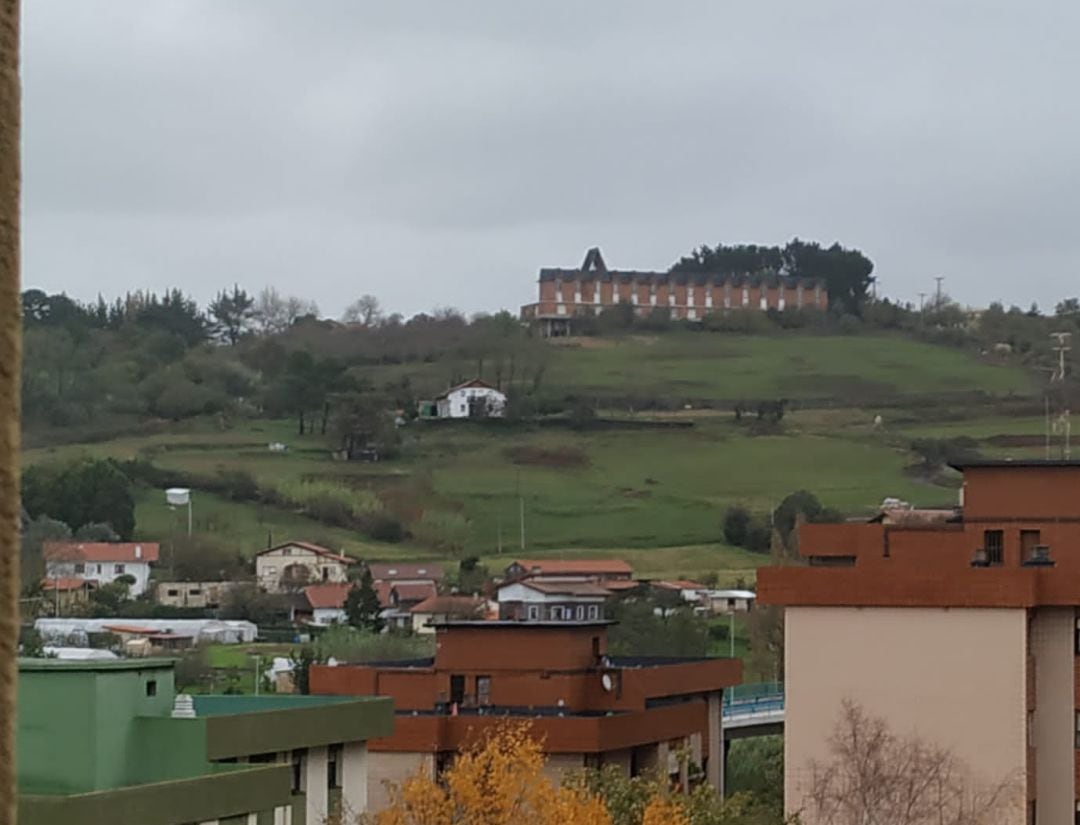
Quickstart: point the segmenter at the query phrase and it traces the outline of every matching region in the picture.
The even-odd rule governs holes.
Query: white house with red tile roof
[[[350,582],[333,582],[313,585],[304,588],[303,595],[310,610],[312,624],[320,625],[343,624],[347,622],[345,603],[353,586]]]
[[[450,388],[435,399],[438,418],[469,418],[474,405],[483,405],[481,417],[503,417],[508,397],[491,384],[479,379],[474,379]]]
[[[497,593],[500,619],[516,621],[595,621],[605,618],[604,606],[612,594],[603,584],[590,581],[557,581],[528,578],[506,583],[500,586]]]
[[[301,541],[290,541],[259,552],[255,557],[257,582],[267,592],[280,592],[285,588],[282,581],[302,587],[307,584],[348,582],[348,568],[356,561],[344,555],[318,545]]]
[[[46,578],[51,579],[62,579],[77,578],[100,585],[112,583],[121,576],[132,576],[136,581],[130,585],[129,593],[132,598],[146,592],[150,576],[150,566],[159,560],[159,544],[152,542],[47,542],[42,549],[46,567]]]
[[[612,580],[628,581],[632,579],[633,569],[627,562],[617,559],[517,559],[506,568],[505,572],[507,581],[529,578],[536,580],[561,581],[589,581],[600,582]]]

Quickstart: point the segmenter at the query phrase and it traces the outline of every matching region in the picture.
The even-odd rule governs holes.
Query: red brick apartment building
[[[791,278],[779,275],[716,273],[678,273],[643,271],[608,270],[599,248],[591,248],[579,269],[546,268],[540,269],[538,301],[521,307],[521,319],[538,323],[547,335],[566,334],[570,317],[595,314],[621,303],[632,305],[636,314],[647,315],[656,310],[668,310],[673,320],[700,320],[710,314],[737,309],[750,309],[764,311],[768,309],[805,308],[828,309],[828,295],[823,281]]]
[[[375,811],[387,804],[384,780],[399,781],[421,769],[435,774],[473,737],[508,719],[528,720],[543,741],[552,773],[585,765],[620,764],[630,775],[660,767],[677,776],[680,768],[674,754],[685,747],[705,780],[722,789],[723,769],[722,691],[741,681],[741,661],[725,659],[607,657],[607,622],[538,622],[466,621],[437,624],[435,658],[364,665],[315,666],[311,671],[311,693],[391,696],[395,703],[395,723],[393,735],[370,742],[369,805]]]
[[[759,601],[786,606],[786,649],[785,794],[788,811],[800,810],[806,802],[810,760],[828,760],[827,742],[845,698],[886,721],[897,734],[912,733],[947,748],[986,784],[1010,783],[1012,803],[1003,822],[1055,825],[1080,821],[1078,794],[1080,719],[1080,462],[1022,461],[975,461],[955,467],[964,474],[959,508],[938,515],[855,524],[806,524],[800,529],[800,549],[809,565],[759,570]]]

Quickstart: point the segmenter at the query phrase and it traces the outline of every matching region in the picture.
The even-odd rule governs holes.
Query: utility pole
[[[19,0],[0,0],[0,825],[16,825],[15,740],[17,655],[19,623],[20,438],[21,346],[20,241],[21,163],[20,4]]]
[[[523,554],[526,549],[525,509],[523,496],[521,490],[521,476],[520,469],[517,473],[517,495],[519,503],[520,544],[520,549]]]
[[[926,292],[919,292],[918,294],[920,299],[919,308],[920,312],[924,311],[925,306],[925,302]]]
[[[1053,433],[1061,437],[1060,450],[1060,457],[1065,460],[1071,459],[1071,420],[1065,385],[1067,370],[1067,354],[1071,349],[1071,332],[1055,332],[1050,335],[1053,341],[1052,351],[1057,354],[1057,362],[1052,373],[1048,390],[1048,402],[1050,394],[1056,395],[1056,415],[1051,426]]]

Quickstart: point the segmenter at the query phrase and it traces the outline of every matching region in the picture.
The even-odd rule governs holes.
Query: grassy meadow
[[[986,455],[1040,454],[1038,445],[995,442],[994,437],[1041,435],[1042,416],[1007,416],[993,398],[972,402],[973,391],[1003,399],[1031,398],[1033,379],[1019,367],[985,362],[965,352],[889,337],[786,336],[762,337],[679,332],[666,335],[572,341],[552,346],[544,381],[549,391],[603,395],[671,395],[682,398],[828,398],[831,403],[793,409],[776,429],[763,434],[746,421],[736,422],[726,407],[653,415],[693,421],[692,428],[591,430],[499,424],[413,422],[404,428],[401,457],[375,464],[332,461],[325,436],[297,436],[292,420],[199,421],[107,441],[26,450],[24,462],[57,461],[85,455],[145,459],[160,469],[207,478],[238,469],[250,473],[261,489],[279,491],[293,501],[308,491],[335,496],[357,510],[382,509],[405,521],[412,536],[401,543],[374,542],[351,530],[328,527],[294,508],[233,500],[195,488],[195,531],[247,554],[284,539],[309,539],[370,559],[453,557],[476,554],[496,568],[521,553],[521,514],[524,510],[526,555],[608,555],[625,557],[644,576],[693,576],[714,570],[725,583],[748,580],[765,557],[723,545],[720,524],[725,507],[738,503],[766,512],[795,490],[810,489],[827,505],[852,514],[869,513],[887,495],[926,505],[946,504],[956,500],[951,478],[939,479],[940,487],[910,472],[912,438],[968,436],[979,439]],[[137,496],[137,535],[162,540],[186,528],[186,514],[168,509],[161,490],[142,487]],[[372,368],[373,380],[389,380],[406,368],[417,387],[434,380],[444,363]],[[902,399],[936,395],[932,409]],[[272,453],[266,445],[277,440],[290,445],[287,453]],[[874,402],[888,396],[891,407]]]

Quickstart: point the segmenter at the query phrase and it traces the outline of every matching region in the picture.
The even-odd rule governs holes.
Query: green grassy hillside
[[[843,336],[793,334],[758,336],[679,331],[655,335],[632,335],[616,338],[553,339],[547,354],[543,385],[553,395],[573,394],[600,397],[667,397],[716,401],[752,398],[828,398],[847,403],[897,395],[980,391],[991,394],[1030,393],[1034,387],[1031,376],[1020,367],[982,358],[963,350],[932,345],[897,336],[879,335]],[[444,387],[453,376],[475,375],[480,365],[471,359],[449,357],[433,363],[373,367],[372,375],[391,382],[407,375],[416,387],[432,392]],[[495,380],[491,359],[485,364],[485,378]]]
[[[195,530],[247,554],[287,537],[321,541],[371,559],[478,554],[497,566],[519,553],[522,504],[528,555],[602,554],[626,556],[643,575],[695,575],[712,570],[728,581],[749,577],[765,558],[723,545],[720,524],[725,508],[738,502],[765,513],[792,491],[810,489],[827,505],[851,513],[868,513],[887,495],[931,505],[953,502],[955,493],[947,476],[934,485],[909,472],[911,438],[970,435],[990,454],[1035,454],[1038,446],[995,440],[994,436],[1038,436],[1042,418],[1008,416],[995,401],[972,402],[971,392],[1012,398],[1032,393],[1034,381],[1019,367],[987,363],[961,351],[887,337],[744,336],[674,333],[663,336],[598,339],[552,345],[543,382],[549,393],[724,399],[763,397],[830,398],[830,409],[794,409],[776,430],[762,435],[724,409],[670,413],[695,424],[689,429],[628,429],[581,431],[553,427],[415,422],[404,428],[401,458],[380,464],[333,462],[325,437],[296,435],[291,421],[194,422],[157,433],[85,445],[69,445],[26,451],[26,462],[61,460],[85,454],[144,459],[163,469],[209,479],[224,471],[246,470],[264,490],[280,490],[312,482],[331,486],[342,496],[383,508],[406,521],[413,537],[399,544],[372,542],[349,530],[328,527],[290,508],[230,500],[195,488]],[[137,531],[142,538],[165,539],[187,525],[165,506],[161,490],[141,488],[138,496]],[[415,386],[435,383],[444,362],[409,370]],[[400,377],[405,366],[372,368],[373,381]],[[287,454],[270,453],[267,442],[283,441],[291,447]],[[951,393],[968,393],[962,405],[948,407]],[[883,428],[872,426],[877,413],[886,420]],[[892,407],[872,402],[888,396]]]

